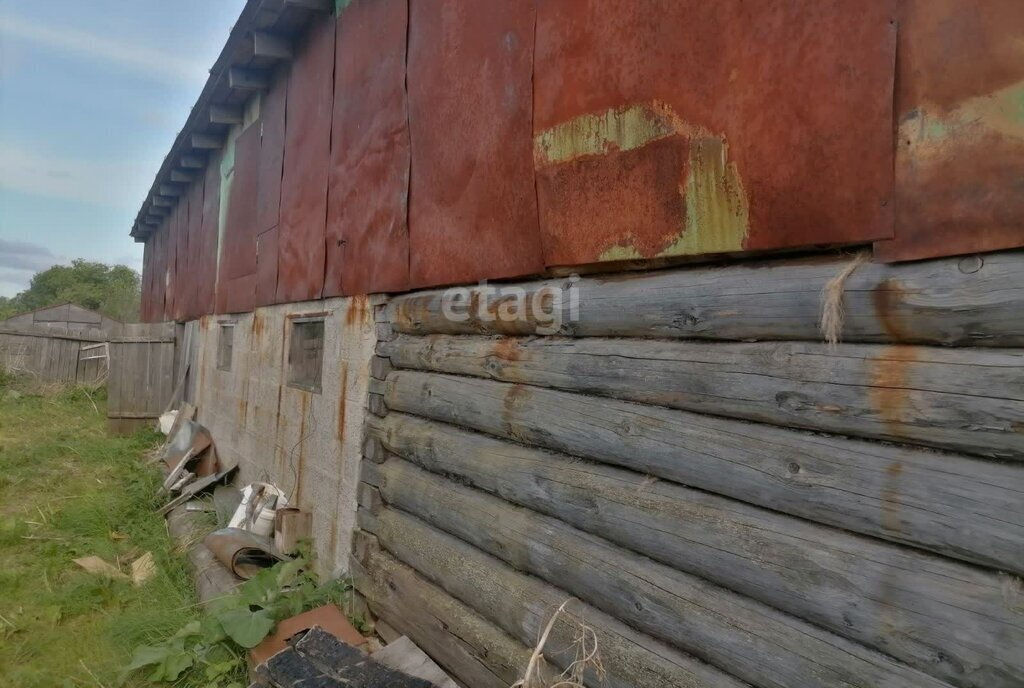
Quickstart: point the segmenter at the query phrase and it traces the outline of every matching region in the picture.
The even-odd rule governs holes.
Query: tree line
[[[12,297],[0,297],[0,320],[28,311],[68,302],[125,322],[138,321],[141,293],[141,278],[137,272],[124,265],[108,265],[76,258],[70,265],[56,265],[33,275],[29,288]]]

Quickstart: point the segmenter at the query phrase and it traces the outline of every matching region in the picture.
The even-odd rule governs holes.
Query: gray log
[[[532,387],[412,371],[397,371],[388,376],[386,399],[390,408],[569,454],[616,465],[833,526],[929,549],[940,553],[1021,571],[1020,531],[1024,523],[1024,468],[924,450],[803,432],[673,410]]]
[[[745,340],[780,339],[820,341],[821,289],[848,264],[849,259],[817,257],[799,260],[782,260],[582,278],[575,283],[569,278],[500,286],[501,293],[485,298],[479,286],[467,301],[452,302],[445,315],[444,289],[396,297],[388,305],[389,317],[397,331],[413,334],[536,334],[540,326],[551,326],[554,312],[559,335],[694,338]],[[985,254],[981,270],[962,266],[959,258],[896,265],[862,264],[846,282],[843,301],[846,317],[842,341],[925,343],[980,346],[1024,347],[1024,252]],[[503,303],[509,316],[516,314],[503,299],[513,293],[509,286],[525,288],[529,303],[543,287],[536,314],[530,307],[526,317],[495,320]],[[571,287],[575,287],[578,312],[574,318]]]
[[[404,337],[382,346],[396,366],[459,374],[594,394],[704,413],[864,437],[914,443],[997,458],[1024,459],[1024,350],[951,349],[911,346],[841,345],[832,350],[826,345],[806,342],[735,343],[649,340],[541,338],[533,339],[434,336]]]
[[[977,672],[988,664],[1019,665],[1024,661],[1014,649],[1024,646],[1024,610],[1007,605],[1006,590],[1012,579],[927,554],[834,529],[626,471],[529,448],[403,414],[391,414],[373,431],[391,450],[433,472],[443,474],[579,528],[871,646],[920,669],[956,683],[965,672]],[[388,461],[382,470],[365,475],[381,484],[386,498],[393,489],[406,490],[403,462]],[[1019,557],[1024,540],[1013,551]]]
[[[560,588],[634,628],[673,645],[753,685],[768,688],[810,687],[935,688],[947,685],[884,656],[717,587],[632,554],[545,517],[420,471],[421,479],[408,479],[401,489],[390,490],[398,509],[383,509],[376,518],[375,531],[385,547],[421,571],[435,570],[442,586],[451,573],[435,565],[435,560],[449,560],[458,549],[436,527],[465,540],[454,541],[470,551],[467,542],[523,571]],[[501,579],[505,567],[497,560],[472,564],[458,556],[477,575]],[[472,588],[473,604],[489,605],[501,592]],[[617,661],[605,655],[605,668],[629,676]],[[405,515],[407,510],[432,524]],[[585,617],[592,626],[596,619],[589,613]],[[422,489],[423,499],[411,493]]]
[[[360,526],[378,536],[381,545],[402,561],[526,645],[535,646],[556,610],[569,599],[570,603],[554,625],[544,653],[547,660],[563,668],[575,655],[573,648],[581,619],[594,631],[607,674],[603,680],[595,676],[587,676],[587,685],[593,688],[608,686],[615,688],[741,688],[742,682],[692,657],[634,630],[617,620],[580,601],[558,588],[516,571],[495,558],[406,514],[390,509],[383,509],[374,515],[361,508],[358,513]]]
[[[520,677],[529,659],[529,650],[469,608],[419,576],[411,569],[380,550],[375,537],[358,530],[354,535],[355,556],[351,567],[356,588],[368,601],[372,611],[401,633],[411,638],[436,661],[465,685],[482,688],[505,688]]]

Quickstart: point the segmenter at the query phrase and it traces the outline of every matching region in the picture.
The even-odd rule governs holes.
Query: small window
[[[288,382],[290,386],[318,393],[321,391],[321,378],[324,337],[324,320],[293,320],[289,345],[288,372]]]
[[[231,371],[233,355],[233,344],[235,325],[234,323],[221,323],[219,330],[219,334],[217,354],[217,369],[225,371]]]

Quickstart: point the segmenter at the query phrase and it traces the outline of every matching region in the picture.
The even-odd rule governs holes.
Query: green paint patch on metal
[[[644,256],[633,244],[632,236],[600,253],[599,262],[636,260],[645,258],[710,254],[742,251],[749,232],[749,203],[736,163],[728,160],[728,146],[723,137],[711,134],[704,128],[684,122],[667,106],[656,103],[652,106],[643,104],[582,117],[549,130],[536,137],[536,152],[543,152],[547,161],[567,162],[581,155],[598,155],[620,150],[633,150],[670,135],[685,135],[689,140],[689,152],[685,183],[678,189],[684,201],[685,212],[679,234],[667,237],[665,246],[653,256]]]
[[[919,111],[918,117],[907,120],[900,127],[901,138],[909,143],[922,145],[937,144],[949,139],[961,136],[974,136],[983,131],[990,131],[1011,138],[1024,140],[1024,80],[992,93],[966,99],[947,111],[940,111],[925,104]]]
[[[585,156],[600,155],[615,151],[627,151],[637,149],[657,140],[679,133],[681,122],[668,107],[656,101],[652,103],[637,104],[581,116],[555,126],[536,135],[534,141],[535,161],[538,166],[563,163]]]
[[[742,181],[734,162],[728,161],[728,146],[720,137],[709,137],[691,141],[688,175],[684,192],[686,205],[685,231],[659,255],[665,256],[706,254],[741,251],[749,230],[749,207]]]

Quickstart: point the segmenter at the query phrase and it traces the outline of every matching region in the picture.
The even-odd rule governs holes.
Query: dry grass
[[[551,617],[532,653],[523,678],[513,684],[512,688],[584,688],[584,679],[588,672],[593,674],[599,681],[603,680],[605,673],[600,656],[595,632],[580,618],[572,615],[565,610],[572,600],[565,600]],[[549,668],[544,656],[544,651],[553,629],[560,619],[573,627],[574,641],[569,649],[573,652],[574,658],[562,672],[557,674]]]

